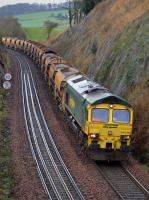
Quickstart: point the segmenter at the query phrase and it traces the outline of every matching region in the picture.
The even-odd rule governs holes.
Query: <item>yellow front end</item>
[[[133,116],[133,110],[123,105],[115,104],[110,105],[108,104],[101,104],[99,105],[93,106],[89,106],[88,109],[88,118],[86,122],[85,128],[85,132],[88,136],[88,148],[94,151],[98,150],[98,155],[100,151],[101,152],[102,152],[101,160],[105,160],[106,160],[106,156],[105,159],[104,159],[104,155],[110,157],[111,155],[111,160],[115,160],[119,160],[123,152],[128,152],[130,144],[132,132]],[[115,158],[116,159],[113,159],[113,154]]]

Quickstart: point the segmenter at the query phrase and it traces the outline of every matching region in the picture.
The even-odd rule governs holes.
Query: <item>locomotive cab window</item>
[[[130,121],[130,111],[126,110],[120,110],[116,109],[118,110],[113,110],[113,122],[125,123],[129,123]]]
[[[92,109],[92,114],[91,118],[92,122],[108,122],[109,116],[109,111],[110,110],[106,109],[94,108],[96,109]]]

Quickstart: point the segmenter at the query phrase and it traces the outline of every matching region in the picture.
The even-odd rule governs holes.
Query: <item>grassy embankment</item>
[[[67,16],[68,16],[67,10],[61,9],[63,10],[55,11],[39,12],[27,14],[19,15],[16,16],[24,29],[26,33],[27,37],[27,39],[29,39],[37,41],[46,41],[47,39],[47,35],[46,30],[44,27],[44,21],[48,20],[59,23],[58,27],[53,30],[51,34],[51,37],[55,37],[66,30],[68,27],[68,20]]]
[[[10,143],[9,136],[9,123],[7,118],[8,116],[6,101],[7,92],[4,89],[0,88],[0,200],[14,200],[13,194],[15,185],[15,181],[13,173],[13,167],[11,157]]]
[[[15,182],[13,175],[13,170],[11,158],[10,143],[9,138],[8,123],[7,119],[6,102],[5,104],[6,96],[6,92],[2,89],[0,89],[0,198],[1,200],[5,200],[9,199],[10,200],[14,200],[13,193]]]

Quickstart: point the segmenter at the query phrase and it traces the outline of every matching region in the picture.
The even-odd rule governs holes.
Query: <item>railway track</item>
[[[131,173],[121,165],[119,164],[110,165],[104,164],[98,164],[98,168],[100,172],[113,189],[122,200],[145,200],[149,199],[149,191],[147,191]]]
[[[36,163],[38,172],[40,178],[44,188],[48,196],[48,199],[53,200],[77,200],[83,200],[85,199],[75,182],[68,170],[55,144],[48,127],[42,111],[36,90],[34,83],[30,66],[23,56],[16,56],[19,63],[21,72],[22,93],[23,103],[24,116],[28,137],[30,143],[30,147],[32,151],[33,157]]]

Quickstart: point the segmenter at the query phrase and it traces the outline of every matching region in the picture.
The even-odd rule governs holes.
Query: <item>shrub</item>
[[[97,42],[94,40],[91,47],[91,53],[95,55],[97,51]]]

